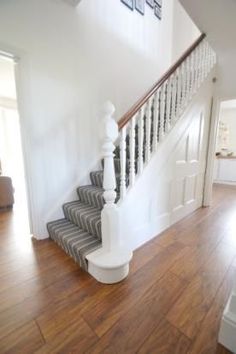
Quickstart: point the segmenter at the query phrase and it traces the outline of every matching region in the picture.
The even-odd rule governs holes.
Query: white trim
[[[220,104],[219,98],[213,97],[212,107],[210,120],[209,137],[208,144],[207,159],[207,163],[205,177],[205,181],[203,199],[203,206],[206,207],[211,205],[212,199],[212,189],[214,177],[214,168],[215,154],[216,146],[217,130],[219,118]]]
[[[227,185],[236,186],[236,182],[234,181],[235,182],[231,181],[218,180],[214,180],[213,182],[214,184],[218,184]]]
[[[17,103],[20,122],[20,131],[22,143],[22,148],[23,158],[25,177],[26,187],[28,216],[30,231],[32,235],[37,226],[37,217],[35,211],[35,202],[33,196],[33,182],[31,176],[30,150],[29,139],[28,137],[26,123],[32,115],[29,105],[30,100],[29,95],[30,90],[29,89],[30,86],[29,81],[29,60],[25,52],[20,49],[10,47],[6,44],[0,43],[0,55],[10,60],[13,60],[15,64],[15,80],[17,96]]]
[[[16,62],[20,59],[18,57],[6,51],[4,51],[0,50],[0,57],[3,59]]]
[[[17,108],[17,103],[16,99],[5,97],[0,96],[0,107],[6,108],[8,109],[12,109],[16,110]]]

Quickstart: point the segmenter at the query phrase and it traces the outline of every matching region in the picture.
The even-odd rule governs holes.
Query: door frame
[[[19,119],[20,130],[24,170],[26,191],[27,205],[29,225],[30,233],[33,235],[34,228],[33,225],[35,226],[34,221],[35,211],[33,199],[33,184],[31,170],[31,159],[30,152],[29,137],[27,131],[27,122],[31,116],[29,104],[30,100],[29,93],[30,92],[29,87],[30,87],[29,82],[29,61],[27,55],[22,50],[15,48],[10,47],[6,44],[0,43],[0,55],[7,57],[13,60],[14,66],[14,72],[16,89],[17,101],[17,108]]]
[[[203,207],[207,207],[211,205],[212,201],[212,192],[214,176],[214,169],[215,155],[216,143],[218,127],[220,107],[220,99],[215,96],[212,97],[212,98],[210,114],[210,122],[208,139],[207,158],[205,174],[205,179],[203,197]]]

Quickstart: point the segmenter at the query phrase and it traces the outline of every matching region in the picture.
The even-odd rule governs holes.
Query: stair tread
[[[90,178],[92,185],[95,185],[102,188],[103,184],[103,170],[99,170],[97,171],[92,171],[90,174]]]
[[[100,171],[95,171],[90,173],[90,177],[92,184],[93,185],[97,186],[101,188],[103,187],[103,170],[98,170]],[[116,186],[117,190],[119,190],[120,184],[120,172],[116,172],[115,174],[116,180]],[[128,174],[126,174],[126,179],[128,183]]]
[[[63,206],[63,210],[66,218],[72,222],[76,225],[82,228],[82,229],[99,238],[101,238],[101,210],[97,208],[84,203],[80,201],[72,201],[74,202],[69,202],[64,204]]]
[[[87,186],[82,186],[77,188],[77,192],[80,200],[81,201],[92,206],[102,209],[105,202],[104,201],[103,195],[104,191],[103,188],[97,186],[91,185],[85,185]]]
[[[87,271],[88,266],[87,263],[86,256],[90,253],[96,250],[102,246],[101,240],[85,231],[66,219],[61,219],[54,221],[47,224],[48,231],[51,238],[69,255],[77,262],[78,262],[83,269]]]
[[[103,188],[97,186],[91,185],[83,185],[85,186],[81,186],[77,188],[77,190],[80,189],[85,189],[89,188],[94,191],[102,193],[104,192]]]

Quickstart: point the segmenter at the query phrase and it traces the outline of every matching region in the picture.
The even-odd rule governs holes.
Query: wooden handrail
[[[123,117],[119,120],[118,125],[120,131],[139,110],[150,97],[154,94],[156,90],[162,86],[162,85],[175,71],[184,61],[195,49],[202,41],[205,37],[206,36],[203,32],[199,37],[184,53],[177,61],[174,65],[172,65],[168,71],[159,79],[157,83],[155,83],[147,93],[133,105],[131,109],[125,114],[124,113]]]

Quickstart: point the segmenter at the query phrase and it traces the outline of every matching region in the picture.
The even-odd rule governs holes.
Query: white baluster
[[[143,170],[143,161],[144,155],[143,157],[144,149],[144,112],[143,107],[142,107],[139,112],[138,119],[138,173],[141,174]]]
[[[190,56],[190,77],[189,94],[189,98],[191,99],[193,95],[194,87],[194,52],[192,52]]]
[[[187,63],[185,62],[183,62],[183,108],[185,108],[187,101],[187,93],[188,95],[187,88],[187,78],[188,80],[187,73]]]
[[[210,70],[209,59],[209,45],[206,41],[206,51],[205,66],[205,79],[208,75]]]
[[[165,111],[165,93],[166,83],[164,83],[161,88],[160,101],[160,125],[159,136],[159,140],[162,141],[165,134],[164,129]]]
[[[171,107],[171,124],[172,126],[175,121],[176,117],[176,102],[177,96],[176,98],[177,92],[177,87],[176,72],[173,77],[172,85],[172,89],[171,100],[172,98]]]
[[[176,111],[176,115],[177,119],[179,117],[181,112],[182,96],[182,79],[181,68],[177,68],[176,72],[177,82],[177,94]]]
[[[153,126],[153,139],[152,141],[153,151],[156,152],[158,147],[158,134],[159,116],[159,108],[160,110],[159,103],[159,98],[160,92],[159,90],[155,93],[154,98],[154,109]]]
[[[210,64],[211,70],[213,68],[214,64],[214,53],[211,47],[210,48]]]
[[[146,112],[145,117],[146,115],[145,133],[146,146],[145,149],[145,163],[149,162],[150,158],[150,149],[151,145],[150,142],[151,124],[151,101],[150,98],[146,105]]]
[[[205,66],[206,52],[206,43],[204,40],[203,44],[203,48],[202,59],[202,72],[201,79],[201,83],[203,82],[206,76]]]
[[[134,184],[135,180],[135,120],[136,122],[135,117],[134,115],[131,119],[130,126],[130,130],[129,139],[130,137],[129,143],[130,161],[129,172],[129,176],[130,184],[131,188]]]
[[[213,64],[215,65],[217,61],[217,57],[215,52],[213,55]]]
[[[168,79],[167,86],[166,104],[166,131],[168,132],[170,130],[171,126],[171,98],[172,80],[172,76]],[[177,110],[178,112],[178,107]]]
[[[205,76],[205,41],[203,42],[202,57],[202,67],[201,80],[201,84],[204,80]]]
[[[126,165],[126,126],[124,126],[121,131],[120,136],[120,196],[122,201],[125,197],[126,193],[126,170],[127,172]]]
[[[205,74],[204,79],[206,78],[209,72],[208,59],[210,58],[208,57],[209,51],[209,47],[207,42],[206,41],[205,56]]]
[[[193,67],[194,75],[193,92],[194,94],[197,90],[198,78],[198,56],[199,50],[198,46],[195,50],[194,55],[194,60]]]
[[[194,94],[197,90],[198,76],[198,58],[199,48],[198,46],[195,50],[194,68]]]
[[[207,73],[208,73],[210,72],[212,67],[211,62],[211,48],[208,43],[207,58]]]
[[[114,156],[113,152],[115,148],[114,142],[118,135],[118,126],[116,122],[112,117],[114,113],[115,109],[111,102],[107,102],[104,106],[103,133],[104,135],[102,148],[104,160],[104,172],[103,183],[104,193],[103,195],[106,203],[105,207],[108,207],[114,204],[116,197],[116,191],[115,193],[116,186],[116,182],[114,164]]]
[[[188,103],[190,94],[190,57],[189,55],[186,59],[186,104]]]
[[[198,60],[198,81],[197,88],[199,88],[201,84],[202,76],[202,64],[203,48],[203,43],[201,43],[199,47]]]

